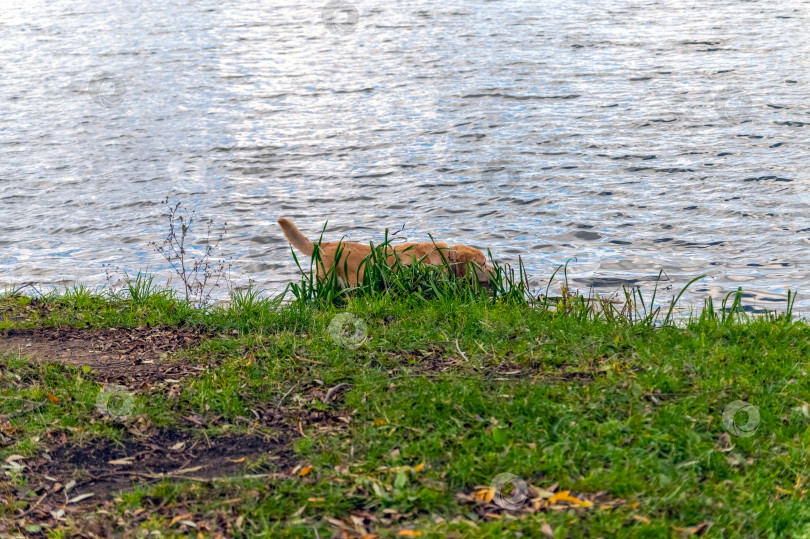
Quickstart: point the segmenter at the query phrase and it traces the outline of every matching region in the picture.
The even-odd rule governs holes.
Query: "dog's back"
[[[408,243],[386,248],[386,263],[393,266],[396,257],[402,265],[410,265],[417,262],[432,265],[448,265],[457,276],[462,277],[466,272],[468,263],[474,263],[478,279],[483,282],[488,281],[490,269],[482,252],[469,246],[459,245],[450,247],[445,243],[426,242],[422,243]],[[333,267],[340,278],[350,286],[355,286],[363,280],[364,268],[372,252],[370,246],[354,242],[342,242],[322,242],[318,244],[319,260],[317,271],[319,277],[325,277]],[[306,256],[312,256],[316,246],[289,220],[282,218],[278,220],[285,236],[292,245]]]

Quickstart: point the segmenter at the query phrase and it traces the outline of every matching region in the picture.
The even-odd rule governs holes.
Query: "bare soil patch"
[[[127,440],[117,443],[110,440],[95,441],[86,445],[61,445],[37,458],[31,471],[54,478],[61,484],[76,481],[75,486],[68,495],[72,497],[92,492],[96,501],[107,498],[118,491],[131,488],[135,483],[152,483],[167,478],[179,480],[204,480],[232,475],[260,455],[267,454],[277,469],[286,469],[293,455],[286,447],[290,437],[239,434],[200,439],[194,432],[166,429],[141,440]]]
[[[120,382],[128,386],[160,382],[166,379],[179,379],[199,372],[204,368],[188,363],[168,360],[166,355],[197,345],[201,339],[199,332],[174,328],[152,327],[88,330],[67,328],[10,329],[0,336],[0,353],[16,352],[45,361],[50,361],[79,366],[87,366],[96,371],[103,380]]]
[[[48,451],[35,458],[21,460],[29,487],[15,494],[4,491],[0,482],[0,494],[28,499],[30,503],[26,510],[11,517],[17,528],[31,523],[53,525],[71,515],[83,515],[102,509],[111,509],[114,496],[135,486],[155,483],[163,480],[208,482],[246,472],[257,475],[282,476],[291,472],[298,464],[290,445],[293,435],[284,431],[280,434],[238,434],[202,438],[192,430],[159,429],[149,428],[143,436],[116,442],[105,439],[82,444],[66,443],[57,436],[52,440],[57,443]],[[155,512],[166,504],[168,500],[154,499]],[[152,511],[141,515],[146,519]],[[5,525],[0,521],[0,533]],[[105,532],[97,536],[110,536]]]

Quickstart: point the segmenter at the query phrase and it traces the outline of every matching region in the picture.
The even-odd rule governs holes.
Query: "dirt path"
[[[159,327],[90,330],[66,328],[11,329],[0,335],[0,353],[15,352],[41,360],[88,367],[97,372],[102,381],[114,381],[131,387],[144,384],[149,385],[169,379],[179,379],[199,373],[205,367],[166,359],[168,355],[197,345],[202,340],[198,332]]]

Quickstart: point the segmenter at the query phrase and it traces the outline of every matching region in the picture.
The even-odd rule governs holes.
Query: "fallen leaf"
[[[125,458],[108,461],[108,464],[117,465],[132,465],[134,462],[131,457],[127,457]]]
[[[228,461],[235,463],[240,463],[246,461],[247,456],[236,459],[227,458]]]
[[[304,505],[303,505],[291,515],[291,517],[295,518],[300,516],[305,510],[307,506],[305,503]]]
[[[632,518],[645,524],[649,524],[651,523],[650,519],[647,518],[633,513]]]
[[[549,505],[553,504],[560,501],[563,501],[575,506],[582,507],[588,507],[592,506],[592,502],[586,500],[582,500],[570,495],[570,491],[561,491],[551,496],[548,500]]]
[[[197,467],[187,468],[181,469],[171,473],[175,474],[184,474],[193,472],[198,471],[204,468],[206,466],[195,466]]]
[[[375,419],[373,423],[377,427],[386,425],[386,421],[383,419],[378,419]]]
[[[698,536],[702,535],[711,527],[713,523],[709,521],[705,521],[700,524],[691,528],[690,529],[691,533]]]
[[[313,466],[310,465],[305,467],[298,472],[298,476],[300,477],[304,477],[309,474],[313,470]]]
[[[474,494],[474,498],[477,500],[482,501],[487,503],[491,502],[494,497],[495,491],[495,487],[488,487],[477,490]]]
[[[353,532],[355,531],[340,520],[329,517],[324,517],[324,520],[342,529]]]
[[[550,539],[554,539],[554,531],[552,527],[547,523],[544,523],[541,527],[541,531],[546,538]]]
[[[530,487],[534,498],[547,499],[551,498],[555,494],[551,491],[547,490],[536,487]]]
[[[174,451],[179,451],[185,448],[185,442],[181,441],[173,445],[170,449]]]
[[[94,496],[94,493],[87,493],[85,494],[79,495],[75,497],[68,500],[67,504],[77,503],[78,502],[91,497]]]
[[[421,536],[421,532],[420,531],[412,530],[400,530],[398,533],[399,536],[410,537],[416,537]]]
[[[173,526],[175,524],[192,516],[192,513],[187,513],[185,514],[179,515],[173,518],[170,523],[170,526]]]
[[[55,395],[51,394],[47,394],[47,398],[54,404],[59,404],[60,402],[60,400]]]
[[[5,462],[10,463],[11,463],[17,460],[24,459],[25,457],[21,455],[17,454],[13,454],[11,455],[5,459]]]
[[[414,467],[414,471],[417,472],[421,472],[425,465],[425,463],[424,461]]]

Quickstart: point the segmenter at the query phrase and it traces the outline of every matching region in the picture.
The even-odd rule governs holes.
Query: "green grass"
[[[441,270],[400,268],[398,272],[379,271],[355,291],[304,279],[289,302],[265,298],[254,290],[239,292],[228,305],[198,310],[139,275],[122,295],[98,295],[80,287],[36,299],[10,294],[0,299],[0,329],[27,327],[137,327],[146,324],[201,328],[210,338],[180,359],[186,361],[215,360],[216,366],[181,383],[179,392],[160,386],[136,390],[133,417],[147,417],[157,426],[189,429],[183,418],[191,414],[219,420],[193,432],[200,437],[230,432],[288,432],[293,463],[312,472],[255,477],[240,475],[207,482],[168,481],[123,492],[94,517],[119,530],[134,528],[181,535],[185,525],[171,520],[182,513],[203,530],[219,530],[234,536],[330,537],[336,531],[335,518],[352,528],[351,514],[377,517],[375,532],[385,537],[416,529],[425,537],[539,537],[547,524],[557,537],[680,537],[689,533],[677,530],[711,522],[705,537],[806,537],[810,532],[807,486],[810,481],[810,327],[786,313],[751,316],[743,312],[740,293],[731,294],[718,312],[709,307],[673,325],[669,303],[662,306],[631,291],[623,307],[577,296],[566,289],[556,298],[529,293],[523,270],[502,269],[494,292],[455,281]],[[105,420],[94,407],[101,384],[81,368],[35,364],[14,354],[0,358],[0,413],[8,422],[0,460],[14,454],[33,456],[50,446],[54,431],[66,433],[69,443],[87,443],[95,438],[127,439],[129,423]],[[586,499],[601,491],[612,507],[569,508],[483,517],[464,499],[502,473],[512,473],[536,488],[566,490]],[[723,425],[723,409],[738,399],[757,407],[760,422],[751,436],[736,436]],[[26,525],[13,517],[29,503],[18,499],[28,480],[9,469],[0,516],[9,527]],[[360,336],[328,330],[339,313],[350,313],[366,325]],[[48,523],[54,536],[84,530],[88,520],[74,516],[62,523]],[[284,427],[257,419],[253,411],[282,410]],[[323,395],[345,383],[327,403]],[[145,508],[148,519],[133,516]]]

